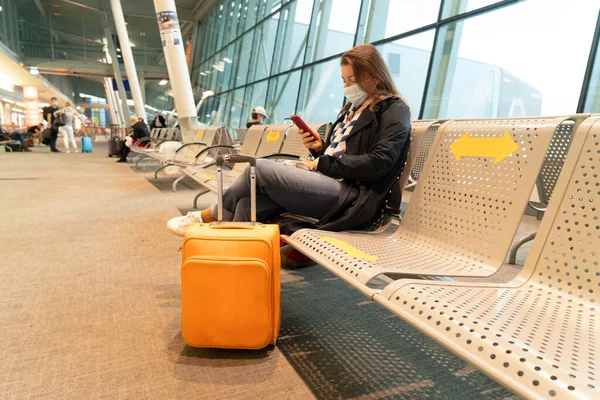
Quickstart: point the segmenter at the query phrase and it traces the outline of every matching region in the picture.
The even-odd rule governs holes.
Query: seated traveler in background
[[[132,125],[126,138],[125,137],[126,144],[123,148],[121,152],[120,159],[116,162],[127,162],[127,156],[130,150],[129,149],[139,140],[145,137],[149,137],[150,133],[148,127],[145,122],[143,118],[134,115],[130,117]]]
[[[151,129],[158,128],[162,128],[166,127],[166,123],[165,119],[162,115],[158,114],[156,114],[156,115],[152,122],[151,123],[150,127]]]
[[[264,124],[265,119],[268,118],[268,117],[264,108],[259,106],[258,106],[254,108],[253,109],[251,114],[252,120],[246,124],[247,129],[248,128],[252,127],[254,125],[260,125]]]
[[[27,152],[31,152],[31,150],[27,145],[25,138],[23,134],[17,131],[10,127],[8,132],[3,129],[2,129],[0,141],[9,141],[7,140],[19,141],[22,146],[24,151]]]
[[[366,228],[376,219],[385,202],[386,196],[400,174],[405,163],[410,142],[410,110],[396,88],[382,56],[374,46],[366,44],[355,47],[344,54],[341,60],[341,72],[345,96],[348,102],[329,131],[325,142],[314,138],[311,132],[301,132],[305,147],[309,149],[316,159],[304,162],[306,169],[296,168],[268,160],[257,160],[257,219],[261,222],[268,222],[286,212],[318,219],[318,228],[335,231]],[[250,221],[250,196],[249,168],[223,193],[224,220]],[[217,216],[216,204],[207,209],[171,219],[167,225],[169,231],[182,236],[188,226],[197,222],[214,222]]]

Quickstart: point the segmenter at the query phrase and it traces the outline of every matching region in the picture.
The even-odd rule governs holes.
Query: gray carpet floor
[[[282,331],[279,346],[255,352],[192,349],[184,344],[180,328],[181,309],[179,272],[181,240],[165,231],[166,219],[190,209],[197,186],[185,180],[175,194],[170,189],[173,178],[164,174],[157,180],[106,157],[106,143],[97,143],[93,154],[51,154],[47,148],[35,148],[33,153],[0,154],[0,399],[272,399],[349,398],[371,399],[398,398],[447,398],[451,396],[487,399],[513,398],[509,392],[443,349],[318,266],[282,274]],[[201,205],[209,204],[215,197],[203,196]]]

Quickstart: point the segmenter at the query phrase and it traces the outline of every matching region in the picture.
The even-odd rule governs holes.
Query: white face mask
[[[351,85],[353,86],[344,87],[344,94],[348,101],[354,105],[359,105],[363,103],[367,99],[368,95],[358,84]],[[370,77],[365,83],[365,84],[370,81],[372,77]]]
[[[362,104],[366,99],[368,95],[361,88],[358,84],[353,84],[355,85],[349,86],[344,88],[344,95],[348,100],[348,101],[354,105]]]

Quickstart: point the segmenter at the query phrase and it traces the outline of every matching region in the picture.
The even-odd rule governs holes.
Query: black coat
[[[132,138],[136,140],[139,140],[145,137],[149,137],[150,133],[148,127],[145,122],[141,121],[139,121],[132,126],[133,130]]]
[[[324,151],[330,144],[336,125],[340,123],[344,116],[340,116],[330,129],[321,152],[313,152],[314,157],[319,157],[318,171],[335,179],[343,179],[342,189],[338,203],[318,224],[319,229],[338,231],[367,228],[377,218],[383,207],[388,193],[401,173],[405,163],[410,143],[411,117],[409,108],[399,97],[391,97],[377,104],[372,112],[369,107],[362,112],[346,141],[346,154],[339,159],[324,155]]]

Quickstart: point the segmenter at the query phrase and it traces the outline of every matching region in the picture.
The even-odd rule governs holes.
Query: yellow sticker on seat
[[[346,242],[342,240],[332,237],[324,236],[320,238],[320,241],[328,243],[344,251],[348,256],[366,260],[372,262],[376,262],[379,256],[372,255],[362,251],[358,249]]]
[[[211,174],[203,174],[203,176],[207,178],[212,180],[216,180],[216,176]]]
[[[277,142],[280,136],[280,131],[271,131],[267,136],[267,141],[268,143],[272,143]]]
[[[202,130],[198,130],[200,131],[197,131],[196,136],[198,137],[202,137],[204,133]]]

